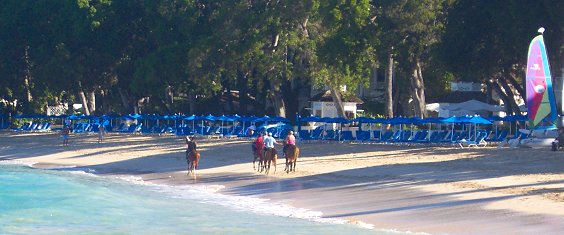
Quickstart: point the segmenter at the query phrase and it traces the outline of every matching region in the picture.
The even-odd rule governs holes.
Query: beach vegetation
[[[363,0],[347,1],[333,0],[247,1],[237,0],[219,1],[197,0],[95,0],[56,1],[40,0],[3,0],[0,4],[0,113],[44,113],[49,105],[82,103],[81,114],[121,113],[161,113],[267,115],[294,118],[296,113],[307,114],[308,98],[316,87],[330,90],[339,115],[345,117],[340,99],[372,84],[371,77],[379,71],[387,80],[379,85],[383,94],[366,98],[370,111],[388,116],[413,116],[426,117],[425,105],[427,100],[447,93],[449,81],[470,81],[484,84],[504,101],[508,113],[518,113],[517,100],[524,95],[523,84],[526,46],[540,25],[546,28],[545,37],[555,77],[561,77],[564,39],[560,1],[550,0],[509,2],[493,1],[426,0],[422,1],[393,0],[375,1]]]

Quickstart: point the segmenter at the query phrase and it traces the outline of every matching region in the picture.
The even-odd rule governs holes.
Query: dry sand
[[[96,143],[97,135],[71,135],[71,147],[61,147],[61,137],[55,133],[20,133],[0,132],[0,160],[18,160],[28,162],[36,162],[35,166],[46,168],[64,165],[79,166],[95,169],[98,174],[119,174],[139,176],[149,182],[172,184],[196,184],[225,185],[221,193],[260,197],[302,208],[323,212],[324,217],[350,220],[352,224],[359,221],[371,224],[376,228],[440,234],[561,234],[564,229],[564,152],[553,152],[548,150],[483,148],[461,149],[452,147],[398,146],[379,144],[329,143],[299,143],[301,154],[297,166],[297,172],[288,174],[284,172],[284,159],[279,159],[276,173],[267,176],[253,171],[250,140],[234,140],[200,139],[197,144],[202,156],[196,180],[186,174],[186,164],[184,156],[185,143],[181,138],[172,136],[139,136],[120,134],[109,134],[103,144]]]

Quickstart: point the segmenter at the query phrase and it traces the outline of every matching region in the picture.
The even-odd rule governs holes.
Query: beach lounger
[[[365,131],[357,130],[356,133],[356,141],[364,142],[365,141],[369,141],[370,139],[370,131]]]
[[[383,142],[387,142],[391,140],[393,135],[394,135],[394,132],[390,130],[388,130],[382,134],[380,140],[378,141]]]
[[[351,141],[355,140],[353,136],[352,131],[342,131],[340,134],[340,141]]]
[[[476,147],[480,146],[484,147],[487,146],[487,141],[486,143],[485,139],[488,135],[487,132],[483,131],[479,131],[476,136],[476,139],[472,140],[467,140],[463,139],[460,141],[458,141],[458,145],[462,148],[465,146],[470,147]]]

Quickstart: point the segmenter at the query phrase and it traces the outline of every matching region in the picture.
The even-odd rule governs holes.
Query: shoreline
[[[38,162],[37,167],[51,168],[58,165],[85,167],[95,169],[99,175],[113,174],[139,176],[148,182],[172,185],[211,184],[226,186],[218,193],[257,197],[299,208],[322,212],[324,218],[345,219],[354,224],[362,222],[373,225],[375,229],[436,233],[468,234],[485,233],[529,234],[533,233],[556,234],[564,229],[564,155],[558,152],[524,149],[463,149],[428,147],[406,147],[374,144],[331,143],[299,144],[302,150],[295,173],[283,174],[284,160],[279,158],[276,176],[267,176],[253,172],[250,142],[245,140],[198,140],[202,158],[197,181],[187,177],[185,169],[186,165],[183,155],[184,143],[176,136],[128,136],[116,134],[109,135],[106,143],[96,144],[97,135],[76,135],[71,137],[71,147],[65,148],[58,146],[60,139],[57,134],[0,133],[0,142],[7,144],[0,149],[0,160],[12,159],[29,162]]]

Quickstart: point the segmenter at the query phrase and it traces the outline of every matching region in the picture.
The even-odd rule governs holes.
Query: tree
[[[441,48],[443,61],[461,80],[479,82],[484,82],[494,90],[506,104],[506,113],[520,113],[515,97],[524,96],[523,84],[525,72],[527,47],[539,27],[543,26],[548,29],[545,36],[552,68],[560,68],[563,40],[562,14],[555,13],[563,3],[552,0],[544,0],[532,2],[527,1],[503,2],[490,1],[486,2],[464,1],[457,2],[452,8]]]
[[[431,59],[432,51],[435,46],[440,40],[446,20],[447,10],[451,3],[449,0],[438,0],[410,1],[404,0],[402,1],[381,1],[376,3],[382,17],[382,22],[381,26],[382,34],[386,35],[383,40],[383,44],[385,48],[393,48],[394,53],[394,57],[399,63],[399,68],[409,75],[411,97],[413,100],[414,115],[421,117],[426,117],[425,84],[423,77],[423,72]],[[392,66],[393,61],[391,61],[388,66]],[[391,76],[391,72],[389,72],[388,76]]]
[[[342,101],[342,93],[340,87],[345,86],[352,91],[359,84],[366,86],[370,66],[375,63],[373,31],[375,31],[371,19],[373,12],[368,0],[346,2],[345,1],[323,1],[320,6],[320,25],[323,29],[315,39],[317,43],[316,55],[312,69],[313,76],[317,84],[323,84],[329,86],[337,112],[340,117],[345,117]]]

